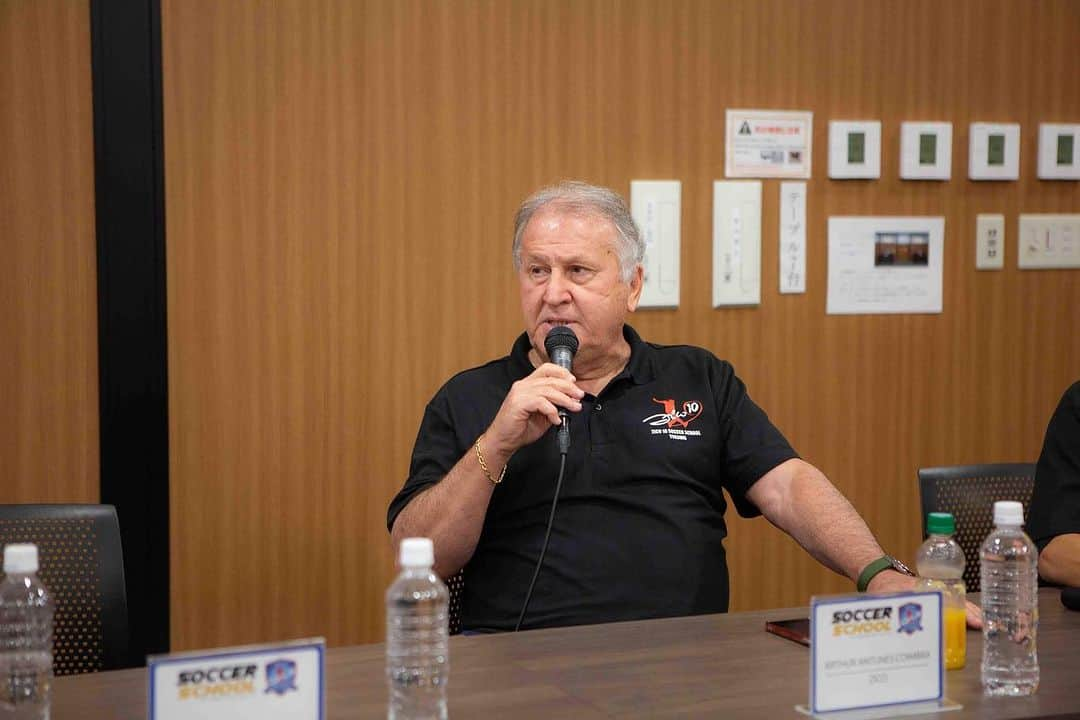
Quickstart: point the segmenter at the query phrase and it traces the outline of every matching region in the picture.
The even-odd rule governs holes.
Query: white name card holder
[[[325,713],[325,640],[321,637],[280,644],[246,646],[148,657],[148,720],[286,720],[323,720]]]
[[[959,710],[963,706],[944,698],[944,667],[942,647],[942,597],[940,592],[922,592],[872,595],[862,594],[811,598],[810,692],[808,706],[796,705],[796,710],[811,717],[833,720],[864,720]]]

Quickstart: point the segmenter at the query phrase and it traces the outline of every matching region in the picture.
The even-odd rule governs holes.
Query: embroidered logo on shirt
[[[652,426],[651,435],[667,435],[670,439],[685,440],[689,437],[701,435],[700,431],[687,429],[694,420],[701,415],[703,407],[700,401],[692,400],[683,402],[681,408],[677,408],[675,399],[659,399],[653,398],[654,402],[662,406],[664,412],[654,414],[644,418],[642,422]]]

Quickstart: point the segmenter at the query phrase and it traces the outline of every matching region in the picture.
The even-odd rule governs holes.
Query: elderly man
[[[637,307],[643,284],[643,243],[622,197],[607,189],[570,181],[538,192],[524,203],[516,215],[513,251],[525,328],[507,356],[454,376],[428,404],[413,452],[409,478],[388,511],[393,540],[422,535],[434,540],[437,572],[446,578],[468,564],[462,623],[467,630],[513,630],[541,549],[560,465],[553,426],[560,425],[559,408],[569,411],[571,444],[549,546],[523,627],[542,627],[727,611],[729,592],[725,554],[724,487],[742,516],[762,515],[792,536],[821,563],[872,591],[909,590],[914,584],[901,565],[885,554],[857,512],[820,471],[800,458],[750,397],[730,366],[702,348],[648,344],[624,321]],[[571,328],[581,344],[570,371],[549,362],[544,339],[557,325]]]

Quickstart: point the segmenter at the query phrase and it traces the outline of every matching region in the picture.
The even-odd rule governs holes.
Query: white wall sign
[[[641,232],[645,246],[644,267],[644,284],[639,307],[678,307],[680,298],[680,214],[681,182],[676,180],[632,180],[631,185],[631,213]]]
[[[731,178],[811,178],[812,126],[813,113],[806,111],[781,111],[728,109],[726,115],[725,176]]]
[[[149,720],[300,720],[321,720],[325,715],[325,640],[317,638],[278,645],[250,646],[148,657],[148,716]]]
[[[881,595],[858,595],[811,599],[810,712],[815,713],[892,706],[903,715],[904,704],[925,704],[925,711],[941,710],[944,700],[944,666],[942,654],[942,609],[940,592]]]
[[[973,180],[1017,180],[1019,176],[1020,134],[1020,124],[972,123],[969,129],[969,177]]]
[[[944,217],[830,217],[828,223],[828,269],[827,314],[941,313],[942,303]]]
[[[918,180],[949,180],[951,175],[952,124],[945,122],[903,122],[901,125],[900,174],[901,179]]]
[[[1055,180],[1080,180],[1080,124],[1056,124],[1044,123],[1039,126],[1038,178],[1042,179]]]
[[[801,181],[780,182],[779,253],[779,289],[781,294],[804,293],[806,289],[806,204],[807,190],[806,183]]]
[[[714,181],[713,233],[713,307],[756,305],[760,303],[761,205],[761,181]]]
[[[830,121],[829,126],[829,177],[833,179],[872,179],[880,177],[881,121]]]

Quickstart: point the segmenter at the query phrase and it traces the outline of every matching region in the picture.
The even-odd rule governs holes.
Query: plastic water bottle
[[[5,576],[0,586],[0,716],[5,720],[45,720],[49,719],[53,668],[52,644],[53,606],[48,593],[37,577],[38,563],[37,546],[30,544],[9,544],[4,547],[3,561]]]
[[[1023,510],[1020,502],[1003,501],[994,503],[994,529],[981,547],[981,593],[984,625],[983,632],[984,644],[982,666],[982,680],[985,693],[989,695],[1020,696],[1033,694],[1039,685],[1039,669],[1036,643],[1038,624],[1037,549],[1031,540],[1022,530]]]
[[[963,668],[966,661],[966,615],[965,604],[966,590],[963,578],[965,566],[965,557],[960,546],[953,538],[955,531],[955,519],[950,513],[929,513],[927,520],[928,538],[919,548],[916,559],[917,570],[920,577],[916,585],[919,590],[941,590],[943,601],[944,653],[945,668],[949,670]]]
[[[448,675],[448,614],[449,594],[445,585],[433,571],[433,542],[426,538],[410,538],[402,541],[400,548],[401,573],[388,589],[386,597],[387,636],[386,643],[386,670],[389,689],[388,719],[393,720],[444,720],[447,716],[446,691]]]

